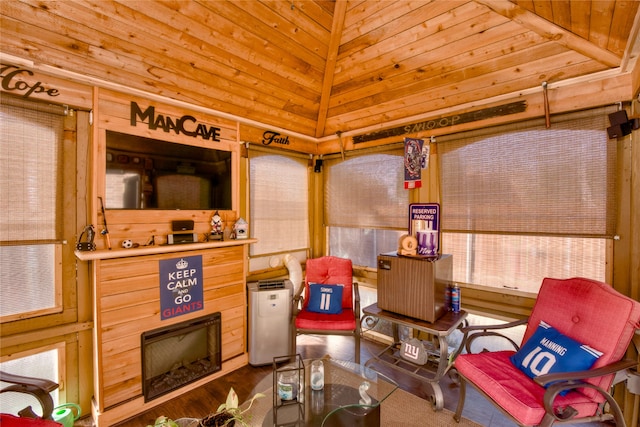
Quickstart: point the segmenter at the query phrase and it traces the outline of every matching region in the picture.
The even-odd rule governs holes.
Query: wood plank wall
[[[66,396],[83,404],[83,412],[92,412],[97,425],[112,425],[173,397],[184,390],[177,390],[145,404],[142,394],[140,334],[146,331],[220,311],[222,316],[222,370],[190,385],[196,387],[247,364],[246,286],[248,246],[252,241],[241,241],[202,245],[177,246],[162,253],[144,254],[144,248],[127,251],[119,246],[125,237],[143,245],[153,235],[157,245],[164,243],[171,230],[171,220],[193,219],[195,224],[194,230],[201,236],[210,230],[211,210],[149,210],[145,211],[106,209],[112,250],[106,250],[106,239],[98,234],[95,242],[98,248],[90,262],[76,259],[69,244],[76,287],[69,294],[69,299],[77,294],[80,307],[93,307],[76,318],[76,324],[60,328],[50,321],[46,326],[52,331],[30,333],[28,326],[11,336],[12,348],[39,345],[28,338],[36,335],[49,341],[67,340],[65,358],[70,377],[60,378],[72,392]],[[96,87],[92,88],[40,73],[33,73],[16,65],[9,68],[23,84],[0,88],[1,92],[25,96],[18,88],[40,87],[45,89],[28,95],[40,101],[60,103],[92,114],[93,120],[77,142],[77,150],[82,160],[67,168],[76,178],[75,187],[64,190],[77,195],[77,203],[66,205],[70,217],[77,218],[77,235],[65,237],[72,242],[76,240],[85,224],[95,224],[97,233],[101,231],[103,220],[98,197],[105,197],[106,149],[106,131],[112,131],[183,144],[214,148],[231,152],[232,182],[232,208],[220,212],[228,228],[238,219],[240,162],[239,127],[237,122],[214,117],[196,109],[190,109]],[[159,261],[187,254],[203,256],[204,310],[160,321]],[[220,128],[220,141],[205,140],[178,133],[152,129],[140,123],[136,126],[131,125],[130,110],[132,100],[142,108],[153,105],[157,115],[176,118],[191,114],[199,123]],[[65,317],[76,316],[78,311],[65,305]],[[108,252],[113,259],[100,258],[100,251]],[[87,333],[80,336],[68,332],[87,329]],[[92,331],[92,346],[84,337]]]
[[[96,374],[96,388],[100,409],[105,410],[142,395],[142,376],[140,335],[144,332],[178,323],[216,312],[222,312],[222,362],[244,354],[246,350],[246,336],[245,313],[246,301],[244,260],[245,254],[244,245],[209,249],[199,251],[184,251],[165,254],[130,257],[95,261],[96,305],[96,360],[98,368]],[[160,317],[159,262],[163,260],[184,257],[202,254],[203,262],[203,275],[204,309],[162,321]]]
[[[188,110],[138,97],[107,90],[97,90],[96,130],[93,153],[94,157],[90,173],[95,181],[93,193],[95,197],[90,201],[94,215],[91,223],[97,224],[97,231],[101,230],[104,223],[100,208],[98,197],[105,199],[106,154],[106,130],[127,134],[182,144],[216,149],[231,152],[232,184],[232,209],[219,211],[227,227],[231,227],[238,218],[240,151],[237,122],[218,118],[201,112]],[[117,210],[107,209],[106,214],[111,243],[113,247],[118,247],[123,239],[131,239],[136,243],[145,244],[152,235],[156,238],[156,244],[166,243],[166,236],[171,233],[171,220],[193,220],[195,224],[195,232],[199,234],[201,241],[210,230],[210,222],[213,210],[183,210],[179,211],[161,210]],[[207,140],[173,132],[165,132],[159,129],[153,130],[141,123],[133,126],[130,119],[131,102],[135,102],[143,110],[150,106],[155,107],[155,114],[176,119],[190,114],[199,123],[220,128],[220,141]],[[106,239],[97,238],[96,245],[98,249],[106,249]]]
[[[142,255],[138,250],[128,252],[120,247],[122,240],[129,239],[143,246],[153,235],[156,246],[166,243],[166,236],[172,232],[171,224],[172,220],[193,220],[200,242],[209,233],[212,210],[129,210],[105,209],[112,251],[107,249],[107,239],[98,233],[105,227],[99,197],[105,198],[106,154],[106,133],[110,131],[171,142],[228,151],[232,157],[232,209],[219,212],[229,228],[238,219],[240,154],[237,122],[213,117],[200,111],[192,111],[155,101],[108,90],[95,88],[95,123],[91,166],[87,173],[93,180],[91,194],[95,195],[89,201],[92,223],[96,224],[98,253],[103,251],[118,255],[112,259],[97,259],[93,261],[94,307],[94,418],[99,425],[108,425],[131,416],[172,397],[172,392],[145,403],[142,393],[142,372],[140,335],[144,332],[220,311],[222,316],[222,334],[221,338],[223,367],[220,372],[184,387],[194,387],[247,363],[246,286],[248,248],[244,242],[238,240],[237,245],[197,249],[178,246],[167,253]],[[203,275],[204,309],[162,321],[160,314],[160,292],[159,261],[193,255],[203,255]],[[142,111],[153,105],[156,117],[162,116],[176,120],[186,115],[194,117],[197,123],[219,128],[219,141],[186,135],[172,130],[152,129],[144,123],[131,124],[131,102],[136,103]]]

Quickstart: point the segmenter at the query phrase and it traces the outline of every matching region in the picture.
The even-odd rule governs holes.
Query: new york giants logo
[[[404,343],[404,354],[403,352],[404,357],[409,359],[416,360],[418,359],[419,353],[419,347],[413,345],[409,343]]]

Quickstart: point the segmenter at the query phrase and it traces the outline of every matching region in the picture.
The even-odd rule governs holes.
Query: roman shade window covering
[[[615,229],[615,183],[616,143],[608,141],[606,129],[608,122],[607,114],[616,110],[614,106],[553,117],[551,128],[547,130],[540,120],[524,122],[485,130],[454,135],[438,139],[438,151],[441,155],[442,208],[443,212],[442,224],[444,231],[556,235],[565,236],[613,236]]]
[[[252,256],[265,254],[286,252],[300,250],[306,250],[309,246],[308,162],[306,158],[276,154],[270,151],[250,149],[250,196],[251,216],[250,220],[251,236],[257,238],[258,242],[250,245],[250,252]]]
[[[62,240],[61,222],[62,216],[62,176],[60,172],[64,165],[62,152],[64,135],[63,108],[24,100],[4,95],[0,103],[0,206],[0,272],[21,272],[20,286],[5,286],[0,304],[0,316],[3,321],[17,320],[62,310],[61,288],[59,268]]]
[[[9,96],[3,96],[0,105],[0,133],[0,200],[3,205],[0,218],[0,241],[54,241],[59,239],[56,220],[60,209],[58,197],[62,183],[59,178],[58,169],[62,157],[63,125],[63,108],[54,106],[26,101]]]
[[[329,227],[338,227],[398,229],[406,229],[408,225],[408,210],[409,192],[403,188],[403,152],[401,148],[396,150],[349,157],[343,161],[339,158],[333,158],[325,161],[325,221]]]

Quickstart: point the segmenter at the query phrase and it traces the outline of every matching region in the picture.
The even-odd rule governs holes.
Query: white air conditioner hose
[[[288,270],[289,274],[289,279],[293,286],[293,290],[294,296],[298,291],[303,282],[303,275],[301,265],[299,261],[295,257],[290,254],[285,254],[283,258],[283,262]]]

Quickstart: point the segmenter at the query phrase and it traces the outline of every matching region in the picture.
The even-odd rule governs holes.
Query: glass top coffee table
[[[274,400],[272,375],[268,376],[257,385],[254,390],[265,394],[264,398],[255,400],[246,415],[250,415],[250,425],[255,426],[312,426],[325,427],[380,426],[380,404],[399,386],[395,381],[363,365],[323,357],[324,371],[324,389],[316,391],[310,388],[310,367],[312,360],[304,360],[305,372],[304,384],[301,388],[302,393],[297,393],[298,399],[282,402],[278,397]]]

